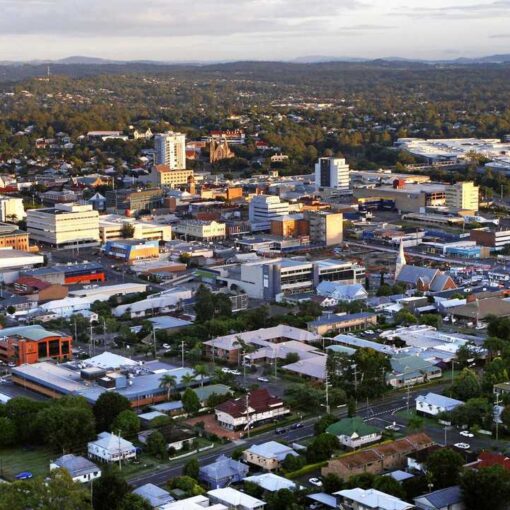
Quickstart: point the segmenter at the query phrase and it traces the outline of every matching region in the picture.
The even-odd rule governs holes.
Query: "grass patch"
[[[4,449],[0,450],[0,476],[8,480],[14,480],[16,475],[22,471],[31,471],[34,476],[47,476],[49,472],[49,462],[60,456],[50,449],[41,447],[37,448],[21,448]]]

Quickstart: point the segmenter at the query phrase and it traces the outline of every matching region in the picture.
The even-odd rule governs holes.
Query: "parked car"
[[[311,478],[308,480],[310,484],[315,486],[318,487],[322,487],[323,483],[319,478]]]
[[[164,343],[162,347],[167,350],[171,349],[171,346],[169,344],[165,343]]]
[[[241,375],[241,372],[240,371],[236,369],[232,369],[231,371],[230,369],[230,373],[234,375],[239,376]]]
[[[229,368],[225,367],[224,367],[220,370],[224,373],[229,373],[232,371]]]
[[[22,480],[31,479],[33,476],[32,472],[28,471],[24,471],[19,473],[15,476],[16,480]]]
[[[474,437],[474,434],[466,430],[464,430],[460,432],[460,435],[465,437],[472,438]]]
[[[454,445],[455,447],[460,449],[467,450],[471,447],[470,446],[468,443],[455,443]]]
[[[265,377],[259,377],[258,376],[257,381],[267,383],[269,382],[269,379]]]

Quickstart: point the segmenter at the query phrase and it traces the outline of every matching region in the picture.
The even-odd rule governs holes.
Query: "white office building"
[[[23,203],[23,199],[21,198],[5,196],[0,196],[0,222],[16,222],[24,219],[26,215]]]
[[[252,230],[269,230],[271,226],[271,220],[280,217],[285,216],[289,214],[289,206],[288,202],[282,202],[278,196],[266,195],[256,195],[250,200],[249,211],[249,222],[250,220]]]
[[[317,189],[330,188],[341,190],[348,190],[350,185],[350,170],[349,166],[343,158],[324,157],[319,159],[315,166],[315,185]]]
[[[155,134],[155,164],[168,166],[170,170],[181,170],[186,168],[186,142],[185,135],[181,133],[169,132],[167,133]]]

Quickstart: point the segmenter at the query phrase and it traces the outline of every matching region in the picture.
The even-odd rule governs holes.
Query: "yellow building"
[[[173,230],[178,236],[187,240],[193,240],[210,241],[224,239],[226,236],[226,224],[214,221],[194,220],[189,220],[187,221],[182,221],[174,226]]]
[[[109,240],[116,240],[124,238],[127,230],[132,230],[132,239],[145,240],[170,241],[172,238],[172,229],[170,225],[160,224],[141,221],[119,215],[112,214],[108,215],[100,216],[99,223],[100,238],[103,243]]]
[[[446,206],[450,209],[456,211],[466,210],[467,211],[478,211],[479,207],[479,187],[474,185],[473,181],[468,181],[464,182],[458,182],[452,185],[446,187]]]
[[[189,169],[172,170],[166,165],[154,165],[151,171],[150,178],[151,176],[151,182],[159,186],[164,186],[173,187],[184,186],[188,184],[188,179],[193,176],[193,170]]]

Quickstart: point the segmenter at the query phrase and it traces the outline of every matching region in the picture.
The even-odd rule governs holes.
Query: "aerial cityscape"
[[[217,1],[86,2],[72,9],[61,0],[5,2],[0,53],[0,510],[507,510],[510,506],[510,53],[505,52],[510,5],[507,1],[418,1],[410,7],[391,2],[265,0]]]

